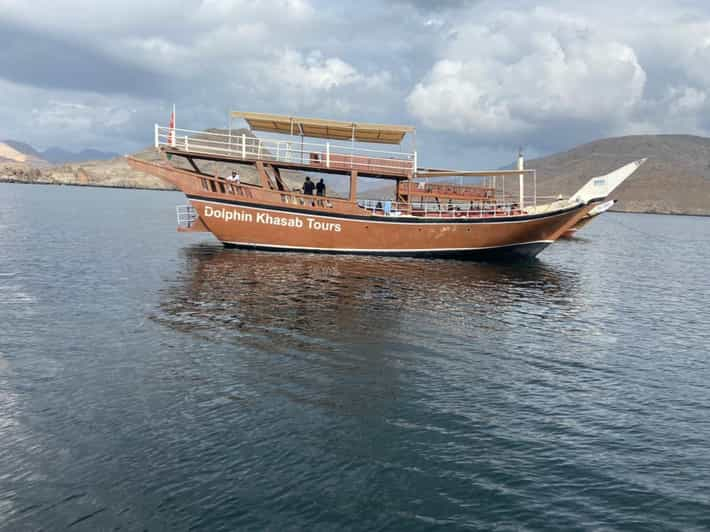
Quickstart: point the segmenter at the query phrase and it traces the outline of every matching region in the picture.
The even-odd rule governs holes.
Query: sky
[[[679,133],[710,136],[710,3],[705,0],[542,1],[406,0],[341,2],[322,0],[194,0],[97,2],[93,0],[0,0],[0,139],[24,140],[41,149],[54,145],[70,149],[92,148],[128,153],[151,144],[154,123],[167,124],[173,102],[177,110],[177,128],[227,127],[229,109],[338,119],[416,125],[420,164],[464,169],[499,166],[511,162],[521,146],[529,157],[562,151],[599,138],[632,134]]]

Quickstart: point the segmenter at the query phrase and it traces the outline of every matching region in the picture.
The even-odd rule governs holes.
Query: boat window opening
[[[208,190],[209,190],[207,179],[202,178],[204,179],[200,180],[202,181],[202,185],[203,189]]]
[[[224,184],[221,182],[218,183],[218,184],[220,192],[222,193],[226,193],[225,190]]]
[[[217,188],[215,183],[213,180],[209,180],[210,188],[212,192],[217,192]]]

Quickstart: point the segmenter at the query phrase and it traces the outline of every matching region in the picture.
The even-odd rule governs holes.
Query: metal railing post
[[[244,134],[242,134],[242,159],[246,159],[246,135]]]
[[[520,172],[519,177],[519,202],[521,210],[524,208],[524,174]],[[524,168],[524,160],[523,156],[521,152],[519,152],[517,163],[517,169],[522,171]]]
[[[158,148],[159,146],[159,125],[156,123],[154,126],[154,144],[155,148]]]
[[[330,144],[328,141],[326,144],[326,167],[329,168],[330,168]]]
[[[184,145],[185,151],[189,151],[188,137],[186,134],[184,137]]]

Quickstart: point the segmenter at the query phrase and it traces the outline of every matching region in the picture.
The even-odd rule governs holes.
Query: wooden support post
[[[349,200],[352,202],[356,201],[357,193],[357,181],[358,173],[356,170],[352,170],[350,175],[350,179]]]
[[[280,170],[278,167],[272,166],[270,168],[276,181],[277,187],[279,190],[284,191],[288,191],[288,188],[286,184],[283,180],[280,174]]]
[[[261,161],[256,161],[255,165],[258,173],[260,185],[264,188],[267,189],[271,188],[268,176],[264,167],[264,163]]]
[[[201,173],[201,172],[194,161],[192,157],[187,157],[187,159],[190,164],[194,169],[197,173]]]

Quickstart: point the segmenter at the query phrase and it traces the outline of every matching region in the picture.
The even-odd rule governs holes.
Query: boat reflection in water
[[[553,322],[567,328],[565,316],[577,313],[577,273],[560,272],[541,263],[508,265],[451,261],[257,252],[226,249],[218,245],[197,245],[184,249],[185,268],[163,291],[156,321],[187,335],[175,341],[184,342],[200,378],[229,398],[245,398],[250,405],[266,397],[288,409],[298,404],[309,412],[337,412],[337,419],[313,424],[313,435],[322,434],[346,423],[348,434],[380,434],[392,429],[388,421],[403,404],[413,405],[445,386],[493,390],[494,394],[505,395],[510,379],[522,382],[527,376],[509,367],[528,368],[527,364],[511,363],[511,358],[547,356]],[[313,437],[312,446],[325,454],[331,452],[332,440]],[[375,443],[352,438],[354,456]],[[373,419],[377,419],[379,429],[373,432]],[[301,415],[288,411],[304,423]]]
[[[538,312],[563,314],[574,310],[578,276],[575,272],[556,270],[541,263],[518,265],[431,261],[413,261],[405,259],[238,251],[215,245],[196,245],[184,249],[185,267],[174,283],[164,289],[158,321],[183,331],[204,334],[211,338],[238,339],[287,335],[295,341],[311,342],[317,340],[373,342],[380,338],[411,337],[427,332],[441,338],[455,338],[467,329],[481,327],[505,334],[506,323],[535,327],[529,320]]]

